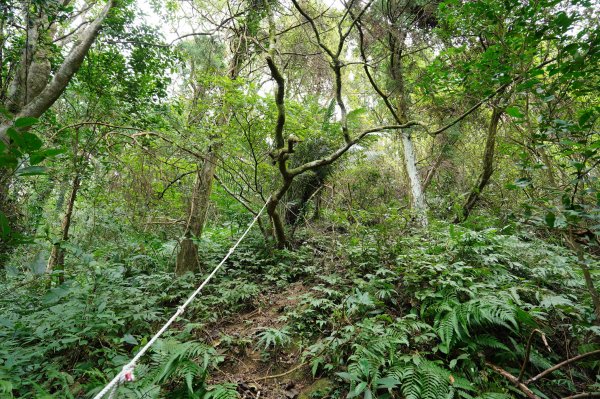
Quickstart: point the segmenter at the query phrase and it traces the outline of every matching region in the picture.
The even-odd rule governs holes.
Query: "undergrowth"
[[[236,251],[224,269],[136,368],[136,381],[120,389],[122,398],[238,398],[235,384],[210,385],[210,377],[230,354],[222,348],[213,348],[203,333],[212,323],[256,307],[263,293],[280,291],[296,280],[311,288],[299,298],[296,306],[285,308],[282,328],[267,328],[252,338],[254,347],[267,352],[285,350],[291,343],[304,349],[303,356],[313,376],[331,379],[336,386],[318,397],[434,399],[438,398],[497,399],[522,397],[521,391],[491,368],[493,364],[516,376],[524,363],[524,380],[565,359],[600,348],[600,332],[573,255],[561,247],[548,244],[517,228],[477,230],[439,223],[422,232],[394,232],[394,226],[380,224],[374,227],[356,226],[346,235],[307,234],[311,239],[298,238],[299,249],[278,251],[265,247],[259,237],[252,237]],[[7,289],[0,298],[0,397],[63,398],[91,397],[144,344],[201,280],[199,276],[172,277],[159,250],[141,257],[125,253],[108,257],[99,249],[96,253],[80,254],[69,268],[64,284],[48,287],[48,281],[32,273],[28,284],[19,283],[23,278],[5,277]],[[541,398],[559,398],[578,391],[596,392],[600,387],[600,360],[591,357],[539,379],[529,387]],[[229,245],[229,239],[214,237],[201,242],[206,271],[218,261]],[[533,333],[533,344],[526,361],[526,343]]]

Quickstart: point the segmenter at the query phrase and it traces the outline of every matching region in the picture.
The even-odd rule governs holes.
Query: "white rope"
[[[141,349],[130,362],[126,364],[120,372],[93,398],[96,399],[102,399],[106,394],[110,392],[109,398],[113,397],[119,385],[125,381],[133,381],[134,378],[133,371],[137,362],[178,317],[184,312],[186,308],[195,298],[218,271],[235,250],[256,222],[264,210],[269,200],[266,202],[242,235],[235,244],[231,247],[226,255],[202,283],[177,310],[173,315],[149,341]]]

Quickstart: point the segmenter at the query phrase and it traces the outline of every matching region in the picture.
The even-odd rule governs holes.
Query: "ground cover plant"
[[[599,3],[594,0],[442,0],[286,0],[97,0],[7,0],[0,9],[0,398],[94,398],[149,343],[153,344],[111,394],[113,398],[282,399],[336,398],[386,399],[567,399],[600,397],[600,138]],[[152,338],[204,280],[212,279],[155,342]]]

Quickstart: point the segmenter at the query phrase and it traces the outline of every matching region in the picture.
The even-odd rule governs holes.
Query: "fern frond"
[[[216,385],[209,387],[208,392],[204,395],[204,399],[235,399],[239,398],[239,395],[236,388],[237,388],[235,384],[219,384],[221,385]]]

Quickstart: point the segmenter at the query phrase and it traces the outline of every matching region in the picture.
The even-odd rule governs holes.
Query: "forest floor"
[[[241,399],[292,399],[308,397],[308,393],[325,382],[321,380],[314,380],[301,359],[301,349],[292,344],[288,350],[283,349],[266,357],[264,351],[254,345],[262,331],[272,328],[280,328],[285,324],[282,318],[286,310],[297,306],[300,297],[310,290],[301,282],[297,282],[279,292],[261,295],[254,310],[221,321],[208,330],[208,340],[225,356],[225,361],[211,380],[212,384],[227,383],[237,384]],[[224,340],[235,343],[225,348]]]
[[[135,382],[121,388],[125,397],[188,398],[190,388],[207,398],[268,399],[341,399],[363,388],[365,397],[447,398],[510,399],[523,396],[503,376],[485,367],[487,361],[517,376],[524,364],[527,379],[574,356],[599,351],[598,330],[574,254],[526,234],[501,234],[492,228],[479,231],[439,224],[426,232],[406,233],[390,228],[360,230],[346,237],[310,233],[295,251],[262,249],[259,239],[245,242],[231,258],[227,268],[214,281],[139,366]],[[71,269],[79,274],[93,270],[94,284],[74,279],[50,289],[40,280],[38,285],[20,286],[16,277],[14,287],[0,301],[0,397],[48,398],[73,398],[95,393],[156,329],[196,285],[201,276],[191,274],[174,280],[171,271],[144,272],[135,259],[124,266],[118,262]],[[584,392],[599,392],[598,363],[595,359],[573,363],[562,373],[530,384],[540,398],[557,399]],[[205,252],[214,264],[224,251],[220,246]],[[69,380],[56,376],[55,369],[70,370]],[[14,391],[19,395],[3,396],[2,389]],[[525,355],[530,341],[531,356]],[[542,332],[539,340],[532,332]],[[39,366],[32,374],[31,364]]]

